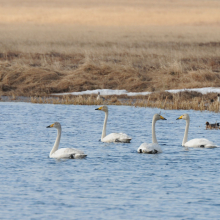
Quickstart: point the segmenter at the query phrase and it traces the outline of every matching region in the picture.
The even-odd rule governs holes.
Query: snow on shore
[[[130,96],[145,95],[151,94],[151,92],[128,92],[125,90],[120,90],[102,89],[99,89],[95,90],[90,90],[79,92],[61,93],[57,93],[52,95],[85,95],[98,94],[99,91],[101,93],[99,94],[103,96],[108,95],[126,95]],[[203,94],[211,93],[212,92],[216,93],[220,93],[220,87],[207,87],[203,88],[198,88],[188,89],[170,90],[166,90],[166,92],[175,93],[186,91],[194,91],[199,92]]]

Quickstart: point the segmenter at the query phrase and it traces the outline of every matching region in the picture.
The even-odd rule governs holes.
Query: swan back
[[[131,143],[129,142],[133,139],[131,137],[124,133],[112,133],[108,135],[101,139],[102,142],[116,142],[127,143]]]
[[[185,143],[184,145],[185,147],[200,148],[214,148],[219,147],[211,141],[207,140],[209,139],[201,138],[196,138],[191,140],[190,140]]]
[[[161,148],[158,144],[154,143],[149,143],[151,144],[146,143],[142,143],[138,149],[138,151],[137,149],[138,153],[144,153],[151,154],[162,153],[162,149]]]
[[[62,159],[76,159],[85,158],[87,156],[83,151],[73,148],[61,148],[59,149],[50,156],[51,158]]]

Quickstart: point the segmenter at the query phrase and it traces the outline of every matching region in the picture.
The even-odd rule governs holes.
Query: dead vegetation
[[[78,105],[122,105],[138,107],[146,107],[166,109],[172,110],[176,110],[181,109],[188,110],[192,109],[200,111],[207,111],[220,112],[220,104],[217,98],[217,94],[211,93],[204,95],[200,93],[196,92],[189,92],[185,91],[187,92],[182,92],[177,94],[166,92],[159,92],[144,96],[135,96],[135,97],[124,95],[116,96],[118,95],[109,96],[105,96],[105,100],[98,100],[96,95],[83,95],[78,96],[72,95],[58,96],[36,97],[31,97],[28,101],[33,103],[50,104],[55,104]],[[19,101],[19,98],[14,97],[14,101]],[[12,96],[10,100],[12,100]]]
[[[174,2],[167,0],[160,1],[140,0],[135,2],[131,1],[113,0],[107,2],[95,0],[91,5],[88,0],[78,1],[61,0],[55,1],[47,1],[0,0],[0,16],[1,20],[0,29],[0,95],[15,97],[24,96],[28,97],[32,96],[32,102],[50,102],[48,96],[53,93],[72,92],[99,89],[125,89],[129,92],[141,92],[145,91],[156,92],[150,96],[133,99],[126,99],[129,104],[167,108],[188,108],[192,107],[202,109],[208,106],[206,99],[185,94],[171,95],[163,91],[173,89],[209,87],[220,87],[220,17],[218,11],[219,5],[218,1],[182,1],[178,0]],[[52,102],[65,103],[95,103],[94,98],[85,97],[79,98],[56,99]],[[121,104],[121,97],[111,97],[107,101],[112,104]],[[183,99],[191,103],[185,103]]]
[[[84,53],[73,53],[69,54],[53,52],[42,54],[38,53],[6,52],[0,54],[0,89],[1,95],[11,95],[12,92],[18,96],[42,96],[54,93],[81,91],[99,89],[125,89],[130,92],[155,91],[162,91],[170,89],[195,88],[202,87],[220,87],[220,58],[219,54],[215,53],[216,47],[207,46],[207,50],[213,50],[212,56],[201,57],[199,50],[205,50],[198,45],[193,45],[189,44],[183,46],[187,49],[191,48],[198,51],[198,56],[190,58],[187,53],[182,53],[180,58],[176,57],[166,57],[163,55],[148,53],[148,45],[142,48],[141,55],[131,47],[133,53],[123,52],[119,49],[113,52],[111,48],[106,47],[106,54],[92,54],[88,56]],[[177,53],[179,49],[175,43],[172,44],[164,42],[163,46],[172,53]],[[159,46],[155,44],[155,52]]]

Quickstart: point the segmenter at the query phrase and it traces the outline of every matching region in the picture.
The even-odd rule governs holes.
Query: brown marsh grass
[[[109,96],[105,96],[105,100],[97,100],[97,97],[94,95],[88,95],[78,96],[70,95],[60,96],[38,97],[31,97],[29,101],[33,103],[51,104],[82,105],[122,105],[138,107],[146,107],[166,109],[173,110],[177,110],[181,109],[186,110],[192,109],[200,111],[207,111],[220,112],[220,104],[217,99],[217,94],[211,93],[204,95],[200,93],[196,92],[181,92],[177,94],[173,94],[168,92],[157,92],[146,96],[139,96],[131,97],[126,95],[116,96],[118,95]]]
[[[0,0],[0,19],[4,24],[20,23],[49,24],[67,24],[93,26],[141,26],[158,25],[162,26],[173,25],[185,25],[218,24],[220,18],[219,11],[220,5],[219,1],[211,0],[174,0],[176,1],[168,0],[91,0],[40,0],[36,1],[26,0]]]
[[[117,39],[108,41],[97,35],[97,41],[83,42],[63,40],[60,38],[61,42],[40,42],[36,39],[28,41],[28,39],[20,40],[18,44],[8,43],[8,39],[2,39],[2,34],[0,37],[2,44],[0,46],[0,91],[1,95],[9,95],[13,92],[17,95],[47,95],[52,93],[67,92],[101,89],[125,89],[132,92],[151,91],[161,91],[172,89],[207,87],[211,86],[216,87],[220,87],[220,42],[216,41],[203,43],[194,41],[191,35],[192,42],[166,41],[156,42],[144,37],[140,32],[133,38],[122,40],[124,32],[120,32]],[[220,30],[218,34],[220,38]]]
[[[165,90],[174,89],[209,87],[220,87],[220,15],[219,10],[220,2],[212,0],[195,1],[145,0],[132,1],[116,0],[104,1],[96,0],[92,1],[84,0],[58,0],[54,1],[46,0],[33,1],[17,0],[0,0],[0,95],[41,97],[36,100],[43,103],[46,97],[52,93],[69,92],[99,89],[125,89],[130,92],[140,92],[145,91],[156,92],[157,99],[152,96],[134,101],[129,99],[129,103],[136,105],[146,105],[154,107],[154,101],[163,108],[189,108],[193,106],[202,109],[203,104],[207,108],[206,101],[190,97],[186,98],[193,104],[186,104],[176,96],[171,99],[167,96],[160,96]],[[84,97],[72,103],[94,103],[93,97],[89,102],[88,97]],[[111,97],[112,103],[120,104],[118,97]],[[72,102],[64,99],[57,102]]]

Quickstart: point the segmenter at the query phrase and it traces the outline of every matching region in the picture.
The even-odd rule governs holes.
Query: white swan
[[[102,142],[117,142],[130,143],[130,142],[132,138],[127,135],[123,133],[112,133],[106,136],[106,128],[108,116],[108,108],[107,106],[104,106],[100,107],[94,110],[100,110],[105,112],[105,116],[103,128],[101,139]]]
[[[83,151],[72,148],[62,148],[58,150],[59,145],[61,136],[61,124],[58,122],[56,122],[50,125],[46,127],[49,128],[56,128],[57,130],[57,137],[54,145],[49,155],[50,158],[63,159],[78,159],[86,157],[88,155],[85,155]]]
[[[145,153],[152,154],[161,153],[162,151],[161,147],[159,146],[156,138],[155,129],[155,124],[157,120],[168,120],[162,116],[158,114],[156,114],[153,116],[152,125],[152,143],[148,144],[150,143],[142,143],[138,149],[137,151],[140,153]]]
[[[182,115],[178,118],[175,120],[182,119],[186,120],[186,124],[184,136],[182,143],[182,146],[186,147],[203,148],[212,148],[219,147],[211,141],[207,140],[209,139],[201,138],[197,138],[187,141],[188,137],[188,133],[190,121],[190,118],[188,114],[186,113]]]

